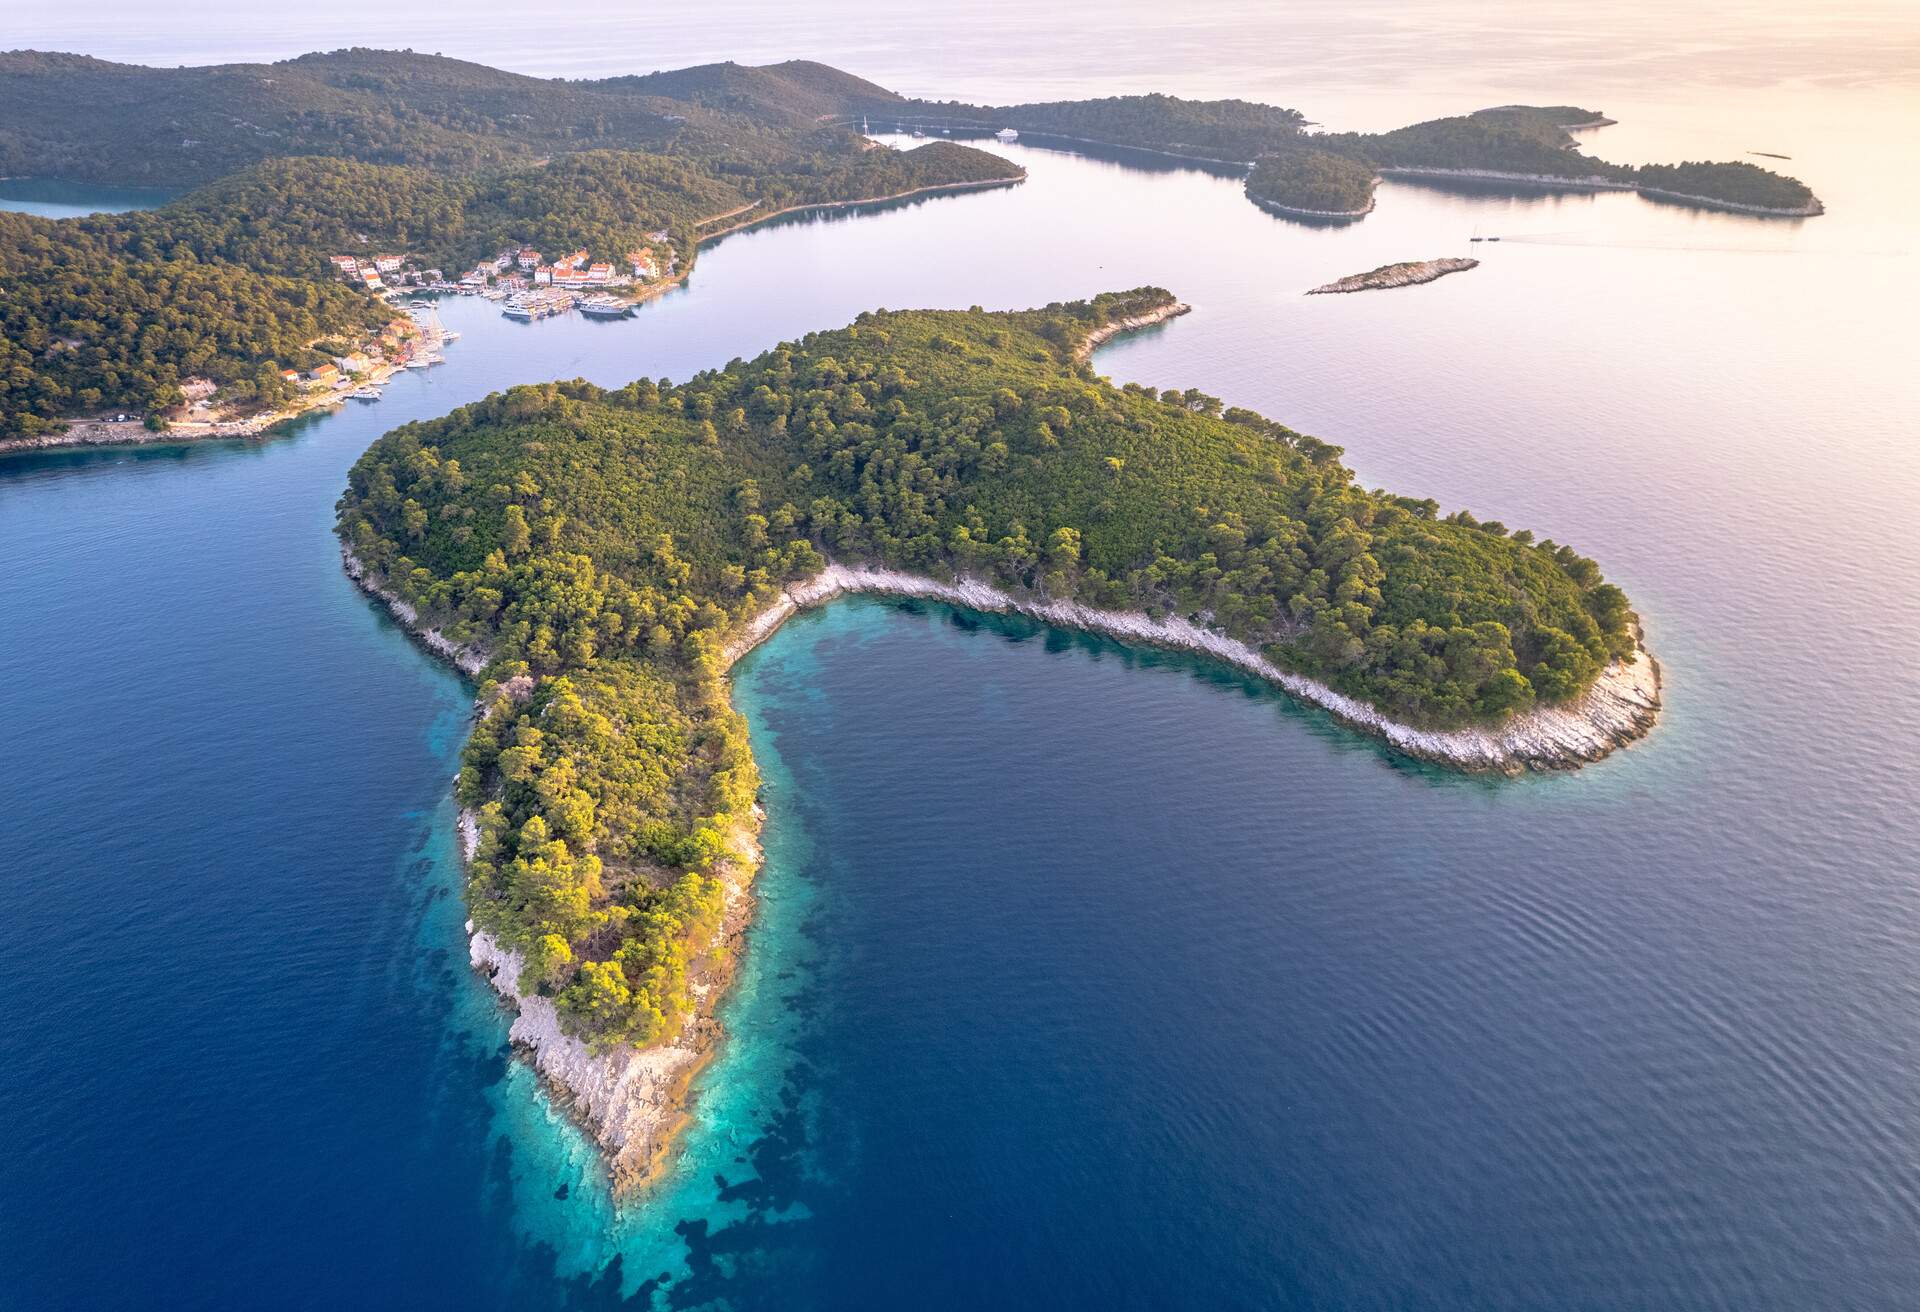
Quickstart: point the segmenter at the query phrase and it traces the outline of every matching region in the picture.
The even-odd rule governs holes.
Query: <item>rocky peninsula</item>
[[[1431,260],[1403,262],[1385,265],[1365,273],[1353,275],[1310,289],[1306,295],[1350,293],[1378,289],[1387,289],[1421,284],[1434,281],[1449,274],[1466,271],[1478,266],[1479,261],[1471,258],[1449,257]]]
[[[1150,327],[1189,313],[1192,306],[1175,299],[1148,310],[1116,319],[1088,332],[1075,349],[1073,357],[1078,363],[1088,361],[1099,346],[1121,334]]]
[[[513,1040],[604,1151],[618,1191],[639,1189],[668,1157],[692,1077],[719,1037],[714,1013],[738,959],[757,856],[759,772],[727,676],[732,665],[798,610],[850,592],[924,598],[1227,661],[1409,757],[1466,772],[1562,770],[1598,759],[1647,733],[1660,709],[1659,677],[1624,594],[1573,549],[1419,499],[1360,488],[1335,447],[1193,389],[1113,385],[1087,364],[1093,345],[1187,311],[1165,288],[1139,288],[1022,311],[879,311],[676,386],[643,379],[611,392],[583,382],[522,387],[386,435],[355,466],[339,510],[346,567],[430,648],[482,681],[455,795],[467,810],[469,956],[513,1009]],[[582,462],[631,474],[615,492],[578,477]]]

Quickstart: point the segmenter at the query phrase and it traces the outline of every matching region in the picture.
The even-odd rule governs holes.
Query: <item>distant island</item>
[[[1408,754],[1461,770],[1559,769],[1601,756],[1647,731],[1660,704],[1657,666],[1639,648],[1628,599],[1573,549],[1411,497],[1362,490],[1333,447],[1193,390],[1113,387],[1084,363],[1089,342],[1184,311],[1165,290],[1146,288],[1023,312],[877,312],[677,384],[645,379],[608,391],[583,382],[522,386],[386,435],[353,467],[338,526],[349,570],[435,648],[478,676],[480,714],[456,785],[468,848],[473,960],[518,1011],[512,1033],[603,1146],[623,1190],[651,1177],[684,1114],[687,1082],[716,1040],[713,1007],[736,963],[756,853],[758,777],[742,719],[729,703],[727,668],[795,610],[852,590],[930,597],[1189,650],[1242,666]]]
[[[1396,263],[1382,266],[1365,273],[1349,276],[1309,290],[1308,295],[1349,293],[1367,290],[1396,288],[1430,282],[1447,275],[1478,267],[1479,261],[1471,258],[1451,257],[1432,260]]]
[[[1502,106],[1374,134],[1310,132],[1304,114],[1241,100],[1193,101],[1158,95],[1001,106],[914,100],[870,93],[851,111],[904,125],[990,131],[1000,128],[1249,167],[1248,198],[1264,208],[1311,218],[1357,218],[1371,210],[1374,176],[1459,177],[1565,189],[1638,191],[1650,196],[1765,216],[1804,217],[1822,213],[1821,204],[1803,183],[1744,161],[1640,166],[1615,165],[1581,153],[1571,131],[1612,124],[1602,112],[1574,106]]]
[[[262,65],[159,69],[28,50],[0,54],[0,175],[194,189],[154,212],[55,221],[0,211],[0,449],[178,434],[216,436],[258,431],[298,410],[336,402],[399,368],[431,362],[435,345],[381,296],[411,288],[526,289],[529,318],[575,302],[567,290],[618,288],[629,302],[684,280],[702,241],[789,210],[1017,182],[1024,172],[1001,157],[951,141],[904,151],[880,150],[855,127],[877,122],[1036,134],[1245,166],[1251,202],[1302,221],[1353,221],[1371,210],[1377,176],[1483,179],[1538,187],[1635,190],[1657,199],[1770,216],[1819,214],[1820,203],[1802,183],[1746,162],[1617,166],[1580,154],[1569,131],[1610,121],[1579,106],[1505,106],[1377,134],[1311,133],[1301,112],[1243,100],[1195,101],[1155,94],[997,107],[910,99],[824,65],[797,60],[755,69],[729,63],[592,81],[541,80],[417,52],[349,49]],[[600,301],[590,312],[624,314],[622,301]]]

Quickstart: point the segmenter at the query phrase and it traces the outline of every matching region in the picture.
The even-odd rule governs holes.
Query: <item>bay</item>
[[[1020,188],[772,225],[706,251],[692,284],[627,323],[506,323],[484,302],[449,301],[449,362],[271,442],[33,455],[0,461],[0,718],[15,756],[0,810],[0,984],[15,1002],[12,1060],[1,1080],[0,1267],[20,1304],[599,1306],[623,1296],[668,1305],[840,1305],[1900,1307],[1920,1272],[1920,1111],[1914,657],[1920,593],[1910,331],[1913,182],[1889,171],[1906,123],[1889,89],[1693,93],[1655,84],[1619,90],[1594,149],[1622,160],[1780,150],[1829,202],[1826,218],[1783,225],[1611,196],[1464,193],[1388,183],[1364,224],[1311,229],[1253,210],[1231,178],[1011,146],[1032,177]],[[737,685],[769,783],[761,916],[680,1169],[648,1204],[614,1216],[584,1144],[504,1053],[505,1020],[465,964],[447,788],[464,732],[467,694],[345,582],[328,527],[347,466],[378,433],[521,380],[686,375],[879,305],[1024,306],[1151,281],[1175,289],[1196,312],[1098,356],[1116,379],[1199,387],[1342,445],[1363,479],[1573,543],[1629,590],[1668,672],[1668,715],[1649,741],[1574,776],[1489,784],[1413,767],[1237,678],[1187,661],[944,610],[853,601],[797,620],[742,666]],[[1474,228],[1504,236],[1475,271],[1409,291],[1306,299],[1306,287],[1394,260],[1462,253]]]

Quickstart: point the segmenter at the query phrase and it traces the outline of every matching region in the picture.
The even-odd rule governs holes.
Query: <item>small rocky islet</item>
[[[1353,275],[1310,289],[1306,295],[1345,293],[1410,286],[1434,281],[1449,274],[1467,271],[1478,266],[1479,260],[1462,257],[1450,257],[1431,260],[1402,262],[1385,265],[1364,273]]]

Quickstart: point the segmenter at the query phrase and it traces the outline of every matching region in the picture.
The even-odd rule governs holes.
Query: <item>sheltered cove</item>
[[[1607,667],[1588,691],[1568,707],[1539,707],[1492,729],[1427,730],[1400,722],[1314,679],[1282,670],[1250,647],[1187,619],[1099,609],[1038,597],[1022,597],[978,579],[939,580],[894,570],[831,564],[812,578],[784,586],[778,599],[738,628],[723,651],[729,669],[801,610],[855,594],[926,599],[978,611],[1022,614],[1060,628],[1098,633],[1125,643],[1182,651],[1217,660],[1252,674],[1406,756],[1463,772],[1508,774],[1571,769],[1600,759],[1648,734],[1661,708],[1661,676],[1658,662],[1642,648]],[[715,869],[724,886],[725,912],[712,948],[726,947],[726,970],[696,987],[696,1010],[672,1038],[642,1049],[622,1043],[602,1052],[564,1030],[553,1000],[517,987],[524,960],[468,920],[469,961],[514,1012],[509,1037],[555,1098],[601,1149],[616,1196],[629,1196],[660,1177],[673,1142],[689,1119],[691,1082],[714,1054],[723,1032],[716,1017],[754,910],[751,886],[762,856],[756,832],[743,826],[730,834],[727,854]],[[346,571],[428,649],[473,677],[486,667],[487,652],[455,644],[423,622],[413,606],[378,584],[350,549],[342,548]],[[480,836],[474,814],[463,809],[458,826],[463,863],[472,860]]]

